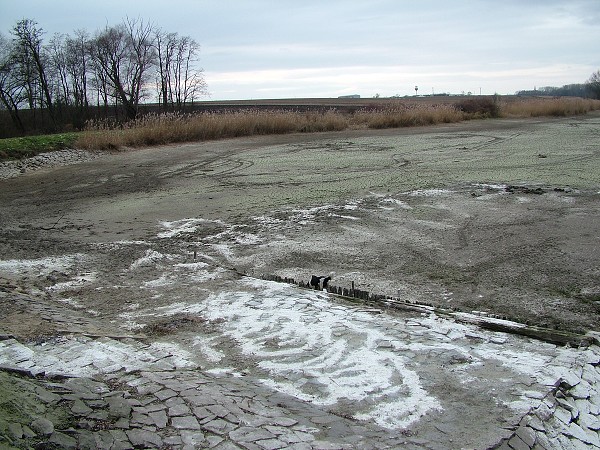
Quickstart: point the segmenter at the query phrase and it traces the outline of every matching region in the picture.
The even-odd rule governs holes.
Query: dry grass
[[[310,132],[342,130],[348,128],[348,118],[333,111],[322,113],[301,113],[290,111],[268,111],[246,110],[245,111],[188,115],[173,114],[149,115],[118,127],[104,122],[90,123],[75,144],[80,148],[89,149],[118,149],[124,147],[138,147],[183,142],[213,140],[233,137],[298,132]]]
[[[358,111],[355,115],[354,120],[355,124],[363,124],[370,128],[376,129],[406,127],[432,125],[442,123],[450,123],[464,121],[465,115],[453,105],[449,104],[425,104],[396,102],[379,109]]]
[[[514,117],[519,118],[549,116],[564,116],[585,114],[591,111],[600,110],[600,100],[562,97],[563,98],[541,98],[519,99],[510,101],[502,102],[500,106],[500,113],[501,117]]]
[[[497,97],[475,97],[449,102],[413,101],[409,103],[401,100],[375,104],[352,113],[338,111],[334,109],[324,112],[302,112],[287,110],[264,110],[250,109],[217,113],[203,113],[191,115],[173,114],[149,115],[123,125],[119,125],[102,122],[89,123],[86,131],[80,133],[74,147],[85,149],[112,150],[127,147],[138,147],[185,142],[202,141],[244,136],[304,132],[340,131],[350,127],[375,129],[420,126],[459,122],[463,120],[498,117],[563,116],[581,114],[600,109],[600,101],[576,98],[546,98],[501,100]]]

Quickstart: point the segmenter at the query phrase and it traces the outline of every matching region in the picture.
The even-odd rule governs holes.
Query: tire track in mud
[[[218,157],[205,162],[193,163],[187,164],[182,167],[173,170],[163,171],[157,178],[164,179],[179,177],[190,178],[200,176],[214,177],[217,176],[231,174],[250,167],[255,164],[251,161],[228,157]]]

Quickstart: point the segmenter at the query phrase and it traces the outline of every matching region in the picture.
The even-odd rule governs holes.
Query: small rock
[[[168,411],[169,416],[173,417],[178,416],[183,416],[191,414],[191,411],[189,407],[185,404],[176,404],[169,408],[169,413]]]
[[[197,420],[195,416],[184,416],[180,417],[172,417],[171,422],[172,426],[176,428],[181,429],[200,430],[200,425]]]
[[[565,435],[573,437],[587,444],[593,445],[598,449],[600,446],[600,440],[596,432],[588,431],[583,430],[580,426],[574,423],[571,423],[564,432]]]
[[[49,440],[49,442],[58,446],[59,448],[68,450],[72,449],[74,450],[78,448],[77,444],[77,440],[72,437],[60,432],[54,432]]]
[[[149,416],[153,419],[156,426],[160,429],[167,427],[168,419],[166,412],[163,410],[160,411],[158,411],[149,413]]]
[[[128,418],[131,412],[132,408],[128,400],[122,397],[111,397],[107,399],[109,410],[109,416],[117,418],[121,417],[124,418]]]
[[[21,439],[23,436],[23,428],[21,424],[17,423],[9,423],[8,425],[8,429],[10,433],[14,439]]]
[[[569,425],[571,421],[572,417],[571,412],[563,408],[559,407],[557,407],[555,412],[554,413],[554,417],[555,417],[562,422],[567,425]]]
[[[157,448],[161,447],[163,443],[161,438],[158,434],[148,430],[139,429],[127,430],[126,434],[130,441],[133,446],[140,447],[153,448]]]
[[[31,422],[30,427],[35,433],[40,435],[47,436],[51,435],[54,431],[54,427],[53,423],[49,420],[43,417],[38,417]]]
[[[76,400],[71,408],[71,410],[75,416],[86,416],[92,412],[93,410],[89,407],[81,400]]]
[[[516,436],[517,436],[530,447],[534,445],[536,437],[533,429],[528,427],[520,427],[516,432]]]

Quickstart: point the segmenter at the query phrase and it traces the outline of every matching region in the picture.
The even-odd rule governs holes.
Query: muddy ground
[[[155,241],[168,253],[205,255],[206,262],[252,275],[275,274],[306,280],[312,273],[332,274],[335,285],[349,287],[353,281],[357,288],[465,311],[482,311],[542,326],[576,331],[597,330],[600,294],[600,146],[600,115],[594,114],[578,118],[476,121],[429,128],[258,137],[126,151],[67,166],[26,171],[22,176],[0,181],[0,254],[5,262],[78,254],[77,273],[28,271],[6,265],[2,275],[5,288],[48,295],[47,287],[91,273],[103,283],[84,283],[67,293],[102,316],[116,317],[128,303],[149,302],[140,291],[123,293],[107,287],[119,284],[120,271],[145,254],[143,247],[132,245],[117,248],[111,243]],[[7,331],[36,334],[36,318],[10,311]],[[191,232],[168,231],[187,224],[193,227]],[[48,325],[39,323],[41,334]]]
[[[138,385],[165,369],[177,389],[189,377],[202,378],[209,393],[228,392],[243,384],[250,400],[262,391],[266,404],[250,418],[225,424],[234,428],[284,404],[273,393],[285,395],[286,416],[315,421],[323,414],[337,426],[311,427],[311,439],[329,439],[325,447],[318,442],[298,448],[353,448],[352,439],[367,439],[355,448],[395,448],[409,436],[417,448],[490,448],[516,429],[523,417],[547,403],[561,420],[546,420],[548,428],[526,428],[537,440],[555,439],[555,448],[565,448],[559,439],[600,447],[598,418],[586,421],[547,402],[557,383],[581,373],[577,395],[584,405],[581,417],[600,412],[597,344],[585,349],[564,348],[522,337],[485,330],[424,310],[393,310],[349,302],[321,293],[260,279],[264,273],[308,281],[311,274],[331,274],[335,286],[350,287],[470,313],[470,317],[500,316],[517,322],[599,336],[600,278],[600,113],[575,118],[477,121],[428,128],[258,137],[143,149],[103,155],[65,152],[0,166],[0,242],[0,444],[31,446],[49,442],[80,445],[103,431],[81,425],[79,402],[62,411],[68,396],[43,413],[30,394],[44,392],[53,375],[115,383],[146,402]],[[148,432],[147,422],[120,423],[102,422],[124,445],[183,447],[189,430],[178,431],[179,415],[172,415],[155,426],[145,445],[139,433]],[[198,447],[240,444],[239,429],[226,433],[211,426],[213,418],[194,413],[201,422]],[[41,414],[59,431],[31,437],[23,431],[37,423]],[[357,424],[369,428],[369,437],[342,431]],[[312,405],[310,414],[296,412],[300,401]],[[580,425],[591,431],[592,437],[580,435]],[[181,402],[191,402],[184,391],[178,392]]]

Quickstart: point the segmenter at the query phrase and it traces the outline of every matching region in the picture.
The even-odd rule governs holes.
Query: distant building
[[[346,95],[340,96],[337,98],[344,99],[359,99],[360,97],[361,96],[357,94],[353,94],[351,95]]]

